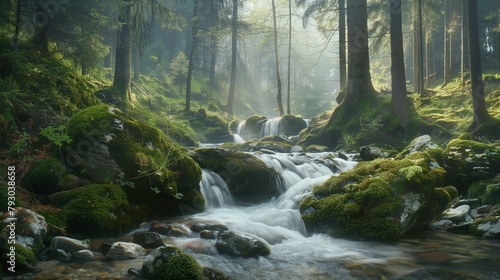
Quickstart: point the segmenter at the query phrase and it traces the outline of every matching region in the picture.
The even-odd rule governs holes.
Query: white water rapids
[[[194,256],[201,264],[221,271],[235,279],[352,279],[351,272],[341,264],[346,262],[365,263],[382,263],[390,259],[401,257],[398,251],[382,244],[370,243],[370,249],[363,243],[332,238],[325,235],[308,235],[298,208],[300,201],[311,192],[313,187],[323,183],[330,177],[335,175],[329,167],[316,161],[320,158],[325,158],[326,154],[319,154],[307,156],[299,155],[291,156],[283,154],[267,155],[257,155],[269,166],[277,170],[280,178],[276,182],[281,184],[282,194],[265,203],[249,206],[238,206],[230,196],[229,189],[221,177],[209,170],[203,170],[203,178],[201,188],[207,203],[207,210],[202,213],[190,216],[190,220],[214,224],[224,224],[232,230],[252,236],[268,244],[272,251],[268,257],[246,258],[218,254],[214,248],[215,241],[190,238],[176,241],[176,245],[186,250],[192,250]],[[355,163],[332,157],[329,162],[341,171],[349,170]],[[374,256],[374,247],[379,253]]]

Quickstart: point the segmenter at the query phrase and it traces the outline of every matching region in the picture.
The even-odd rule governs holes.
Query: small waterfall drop
[[[212,171],[206,169],[202,169],[202,179],[200,183],[200,187],[202,195],[205,199],[207,209],[226,207],[234,205],[234,201],[231,195],[228,187],[225,181],[216,173]]]
[[[260,135],[261,138],[267,136],[278,135],[279,133],[279,126],[282,119],[281,117],[278,118],[268,119],[262,126],[261,130]]]

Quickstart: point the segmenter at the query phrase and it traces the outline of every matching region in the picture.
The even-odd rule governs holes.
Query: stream
[[[189,237],[163,237],[164,243],[176,246],[196,258],[200,264],[220,271],[234,279],[421,279],[500,279],[500,245],[498,241],[483,240],[471,236],[454,234],[438,231],[430,231],[395,242],[380,243],[382,242],[353,241],[335,238],[321,234],[309,234],[306,230],[297,206],[303,198],[310,193],[313,187],[324,182],[331,176],[352,168],[356,163],[324,154],[293,155],[281,154],[259,154],[258,157],[278,171],[279,176],[275,180],[283,193],[267,202],[256,205],[241,205],[232,198],[227,186],[220,176],[209,170],[203,170],[203,178],[200,185],[207,204],[207,210],[201,213],[163,221],[183,227],[189,233]],[[127,273],[129,268],[140,268],[145,257],[134,260],[120,261],[97,260],[84,263],[62,263],[52,260],[39,262],[38,267],[45,271],[28,277],[35,279],[137,279]],[[190,231],[189,226],[197,222],[226,225],[232,230],[257,238],[270,246],[272,252],[268,257],[249,258],[237,257],[218,253],[215,247],[215,240],[200,239],[198,234]],[[139,228],[119,238],[92,240],[92,247],[96,250],[102,242],[119,241],[131,241],[133,232],[148,229],[151,223],[145,223]]]

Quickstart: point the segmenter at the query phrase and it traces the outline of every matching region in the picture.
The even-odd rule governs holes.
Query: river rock
[[[474,198],[470,198],[472,199],[461,199],[456,202],[452,205],[452,208],[456,208],[463,205],[467,205],[472,209],[476,208],[481,205],[482,201],[480,199]]]
[[[492,205],[483,205],[479,207],[476,210],[478,214],[486,214],[490,212],[493,207]]]
[[[36,253],[40,252],[44,248],[43,241],[47,233],[47,224],[44,217],[40,215],[34,211],[29,209],[20,207],[16,207],[14,211],[16,219],[16,242],[25,246],[31,249]],[[4,220],[5,217],[9,217],[8,213],[7,215],[3,215],[1,220]]]
[[[79,240],[63,236],[55,236],[51,241],[50,250],[53,251],[60,249],[68,253],[73,253],[77,251],[90,249],[90,245]]]
[[[217,231],[224,231],[230,229],[226,226],[221,224],[212,224],[214,225],[208,224],[200,223],[196,223],[191,226],[190,230],[194,232],[200,232],[204,230]]]
[[[495,216],[493,217],[488,217],[474,221],[473,225],[471,227],[470,232],[475,235],[478,236],[489,239],[500,239],[500,216]]]
[[[172,226],[168,224],[164,223],[161,223],[154,221],[151,225],[149,229],[150,232],[155,232],[164,235],[169,235],[170,231],[172,230]]]
[[[108,259],[121,260],[130,259],[134,259],[145,254],[146,253],[145,249],[141,246],[137,244],[128,242],[115,242],[108,252],[107,253],[105,257]]]
[[[165,245],[160,236],[157,232],[152,232],[146,231],[148,232],[135,232],[133,235],[133,242],[140,245],[144,247],[152,247],[156,248],[157,247],[163,246]]]
[[[216,237],[213,231],[209,230],[202,230],[200,233],[200,238],[207,239],[216,239]]]
[[[58,260],[62,262],[67,262],[71,261],[71,257],[65,251],[61,249],[51,250],[51,257]]]
[[[290,151],[292,153],[303,153],[304,151],[304,149],[300,146],[295,145],[295,146],[292,147]]]
[[[450,220],[457,224],[459,224],[466,221],[471,218],[470,217],[469,213],[470,207],[469,205],[463,205],[456,208],[451,208],[444,211],[441,217],[441,219],[446,220]]]
[[[212,170],[222,177],[227,184],[230,191],[233,197],[236,201],[251,203],[258,203],[266,201],[280,193],[275,183],[275,179],[278,175],[276,171],[267,165],[255,155],[241,152],[218,148],[203,148],[195,150],[192,157],[202,168],[206,168]]]
[[[249,236],[231,231],[225,231],[220,233],[217,241],[216,242],[216,247],[219,252],[226,253],[237,256],[252,257],[259,256],[266,256],[270,254],[270,248],[265,244],[261,241]]]
[[[360,149],[360,156],[362,160],[368,161],[373,160],[379,158],[387,158],[395,154],[395,152],[394,151],[390,151],[382,148],[371,146],[362,146]]]
[[[95,255],[92,251],[88,250],[82,250],[75,252],[72,254],[72,258],[76,260],[87,261],[88,261],[92,260],[95,256]]]

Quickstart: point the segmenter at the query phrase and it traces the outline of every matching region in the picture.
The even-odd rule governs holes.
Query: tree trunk
[[[199,22],[198,14],[200,10],[202,0],[195,0],[194,3],[193,8],[192,31],[191,39],[192,43],[190,50],[188,69],[186,85],[186,102],[184,111],[186,112],[190,111],[191,90],[191,86],[194,69],[194,53],[197,51],[199,42],[198,34]]]
[[[35,14],[33,19],[35,26],[35,34],[33,40],[35,47],[39,50],[42,55],[48,55],[49,51],[49,41],[47,27],[48,22],[49,24],[50,17],[42,6],[42,1],[36,1],[36,7]]]
[[[343,89],[346,85],[347,78],[347,74],[346,47],[346,22],[345,15],[346,17],[345,4],[345,0],[338,0],[339,8],[339,64],[340,70],[339,68],[340,74],[340,89]]]
[[[129,22],[130,24],[131,12],[131,5],[126,5],[122,16],[121,29],[119,29],[117,38],[116,47],[115,72],[113,83],[113,86],[117,89],[120,94],[123,101],[127,103],[132,102],[131,89],[130,87],[131,83],[131,32]]]
[[[407,94],[405,71],[404,61],[403,42],[401,11],[401,0],[390,0],[390,33],[391,55],[391,69],[392,89],[391,104],[397,115],[401,121],[401,126],[405,128],[408,126],[410,120],[409,113],[409,106]]]
[[[480,47],[478,23],[477,0],[468,0],[468,20],[469,40],[469,51],[471,79],[471,89],[473,109],[473,121],[469,130],[473,130],[489,120],[491,118],[487,110],[484,92],[484,86],[482,78],[481,50]]]
[[[140,47],[137,45],[133,47],[133,54],[132,52],[133,58],[133,79],[134,81],[138,81],[140,76]]]
[[[226,110],[231,117],[233,114],[234,100],[235,96],[236,78],[237,56],[237,43],[238,11],[238,0],[233,0],[232,21],[232,43],[231,66],[231,70],[230,85]]]
[[[278,92],[277,93],[277,100],[280,117],[284,115],[284,111],[282,101],[282,84],[280,75],[279,64],[278,40],[277,35],[277,26],[276,13],[276,9],[275,0],[272,0],[273,21],[274,29],[274,37],[275,57],[276,61],[275,62],[275,66],[277,85]]]
[[[17,0],[16,3],[15,23],[15,27],[14,34],[12,41],[12,45],[15,52],[16,51],[18,50],[18,46],[19,36],[21,25],[21,5],[20,0]]]
[[[362,99],[373,93],[374,90],[371,79],[368,42],[367,13],[367,0],[349,0],[347,4],[348,54],[348,77],[346,97],[342,103],[348,103],[349,107],[357,108],[357,104],[360,104]]]
[[[216,68],[217,58],[218,42],[217,38],[215,34],[211,34],[211,44],[210,65],[210,71],[209,82],[210,88],[211,90],[215,90],[217,84],[216,81]]]
[[[291,62],[292,36],[292,10],[291,8],[292,4],[292,0],[288,0],[289,16],[289,22],[288,47],[288,51],[287,82],[287,114],[291,114],[291,110],[290,106],[291,102],[291,87],[290,89],[291,83]]]
[[[449,50],[450,48],[451,43],[450,41],[450,37],[448,37],[449,32],[450,12],[451,14],[449,0],[443,0],[444,6],[444,46],[443,51],[444,55],[443,70],[443,86],[450,82],[451,78],[451,69],[449,68],[450,64],[450,59],[451,59]]]
[[[462,0],[462,12],[461,45],[461,71],[462,85],[465,85],[465,81],[470,78],[467,74],[467,72],[469,67],[468,46],[468,31],[467,24],[468,26],[467,20],[468,22],[467,1],[469,0]]]
[[[418,0],[418,10],[417,8],[418,14],[418,79],[419,87],[418,85],[419,90],[419,94],[423,97],[425,93],[424,80],[424,54],[423,50],[424,44],[423,23],[422,8],[422,0]]]

